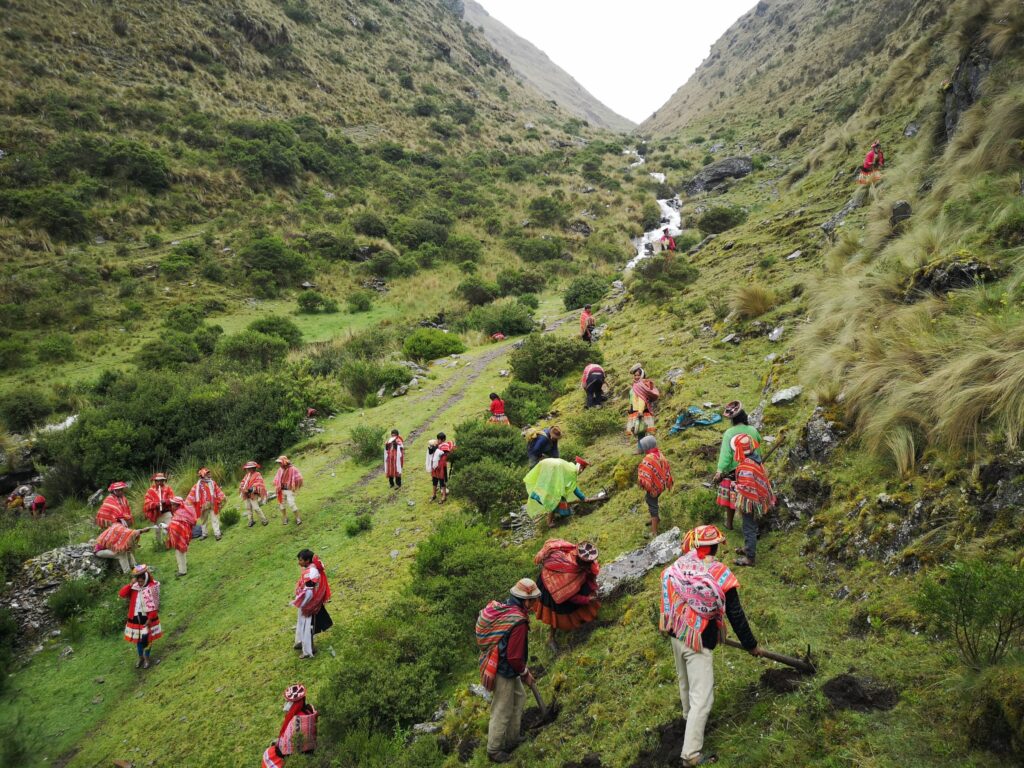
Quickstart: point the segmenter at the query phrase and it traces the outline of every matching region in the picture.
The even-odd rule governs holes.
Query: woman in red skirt
[[[600,606],[597,600],[597,576],[599,572],[598,553],[596,546],[588,542],[582,542],[578,545],[564,540],[553,539],[547,541],[535,557],[534,562],[542,567],[537,583],[542,595],[534,608],[537,618],[550,627],[549,645],[556,650],[555,630],[572,631],[596,619]]]
[[[125,640],[136,645],[138,656],[136,668],[149,668],[152,643],[163,635],[158,614],[160,598],[160,584],[152,578],[148,568],[145,564],[139,564],[132,570],[132,582],[119,589],[119,597],[128,599],[128,611],[124,634]]]

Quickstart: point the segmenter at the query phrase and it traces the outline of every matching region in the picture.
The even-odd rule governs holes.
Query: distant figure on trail
[[[447,500],[450,475],[450,467],[451,455],[455,449],[454,441],[449,441],[444,432],[439,432],[436,438],[428,442],[426,461],[426,469],[432,479],[433,492],[430,501],[436,501],[439,489],[441,495],[439,503],[443,503]]]
[[[490,403],[489,408],[490,414],[489,423],[509,425],[510,423],[505,411],[505,403],[498,394],[492,392],[489,395]]]
[[[572,463],[558,458],[550,458],[544,459],[535,465],[524,478],[528,499],[528,506],[535,503],[545,512],[548,528],[554,528],[556,515],[561,518],[572,516],[573,511],[568,502],[569,496],[574,496],[581,501],[588,501],[587,496],[578,488],[578,476],[590,463],[577,455]]]
[[[879,141],[875,140],[872,144],[870,149],[866,155],[864,162],[860,170],[858,182],[863,184],[880,181],[881,177],[881,172],[884,168],[885,162],[885,158]]]
[[[389,486],[393,488],[401,488],[404,463],[404,442],[397,429],[392,429],[389,437],[384,446],[384,464],[385,474],[389,482]]]
[[[557,652],[556,629],[572,631],[596,619],[600,606],[597,597],[597,577],[600,570],[597,547],[589,542],[581,542],[577,545],[564,540],[549,539],[534,558],[534,563],[541,566],[538,586],[541,592],[540,600],[534,605],[534,611],[538,619],[549,626],[549,646]]]
[[[581,385],[586,394],[586,401],[585,408],[595,407],[605,401],[603,390],[606,379],[604,370],[599,364],[587,364],[583,371]]]
[[[261,768],[283,768],[285,756],[300,752],[313,752],[316,748],[318,711],[306,701],[306,688],[299,683],[288,687],[284,693],[285,704],[284,708],[285,716],[278,738],[273,741],[263,755]]]
[[[135,668],[149,669],[152,644],[163,635],[158,613],[160,602],[160,584],[152,578],[148,568],[144,563],[135,566],[132,572],[132,581],[119,590],[119,597],[128,601],[127,621],[124,630],[125,641],[135,644],[138,657]]]
[[[193,532],[197,519],[192,509],[185,505],[185,501],[179,495],[170,499],[171,519],[166,528],[166,547],[174,550],[177,568],[176,577],[182,577],[187,575],[187,552],[193,537]]]
[[[198,472],[199,479],[189,492],[185,500],[185,505],[190,508],[200,525],[201,529],[200,540],[206,539],[208,535],[208,525],[212,522],[212,527],[216,542],[222,539],[219,516],[221,508],[226,498],[225,494],[212,477],[211,471],[203,466]]]
[[[264,527],[269,524],[261,505],[266,503],[268,499],[268,493],[264,479],[260,471],[261,465],[254,461],[249,461],[242,466],[246,472],[239,485],[239,493],[247,519],[249,529],[255,525],[254,515],[258,515]]]
[[[529,466],[533,467],[544,458],[559,458],[558,442],[563,434],[558,425],[545,429],[530,428],[526,430],[527,448]]]
[[[676,251],[676,242],[670,233],[670,229],[667,227],[663,229],[663,234],[660,240],[661,250],[673,252]]]
[[[142,530],[137,530],[130,528],[124,519],[120,519],[101,531],[94,546],[94,557],[117,560],[123,574],[127,574],[137,565],[134,555]]]
[[[670,637],[678,680],[681,702],[686,726],[681,756],[684,766],[694,766],[716,762],[716,756],[703,753],[705,727],[714,701],[714,672],[712,651],[725,635],[724,616],[728,620],[744,649],[755,656],[761,656],[761,650],[750,628],[739,599],[737,579],[724,564],[715,560],[719,545],[727,539],[714,525],[703,525],[687,533],[682,544],[683,555],[661,573],[660,631]]]
[[[716,472],[711,482],[719,484],[717,504],[727,508],[726,527],[729,531],[734,529],[735,506],[732,500],[732,485],[735,480],[735,472],[737,465],[732,440],[737,434],[748,434],[758,446],[762,441],[759,431],[749,424],[748,415],[739,400],[729,402],[723,409],[724,415],[731,420],[732,425],[723,433]]]
[[[283,524],[288,525],[288,508],[294,514],[296,526],[303,524],[295,500],[295,494],[303,486],[303,478],[300,472],[290,461],[286,455],[281,455],[276,460],[279,466],[273,480]]]
[[[658,536],[660,519],[659,504],[659,498],[663,492],[672,488],[674,483],[669,464],[658,448],[656,440],[653,436],[647,435],[640,440],[638,446],[638,452],[644,456],[638,468],[638,483],[645,492],[645,499],[650,515],[650,534],[652,538]]]
[[[157,471],[151,478],[152,483],[146,492],[143,503],[143,513],[150,522],[156,526],[154,533],[158,543],[162,542],[163,526],[170,522],[171,516],[170,500],[175,496],[174,492],[166,483],[166,474]]]
[[[661,395],[652,380],[648,378],[645,370],[639,363],[629,368],[633,378],[629,395],[629,410],[627,416],[626,432],[639,440],[647,434],[655,434],[655,424],[653,412],[653,405]]]
[[[591,312],[591,305],[587,303],[584,307],[580,317],[580,326],[581,338],[588,343],[592,343],[593,339],[592,336],[596,323]]]
[[[325,567],[318,557],[309,549],[303,549],[297,555],[299,567],[303,569],[295,589],[295,598],[292,603],[298,610],[295,638],[295,650],[301,650],[300,659],[308,659],[314,656],[313,636],[332,627],[333,622],[325,606],[331,597],[331,590],[327,580]]]
[[[510,590],[510,597],[503,601],[491,601],[478,615],[475,630],[480,659],[481,683],[492,695],[487,744],[487,755],[492,762],[505,763],[512,761],[511,752],[522,742],[521,725],[526,696],[524,685],[532,685],[535,681],[527,665],[529,655],[528,644],[529,616],[542,593],[532,579],[522,578]]]
[[[104,500],[98,510],[95,520],[96,525],[102,529],[110,526],[118,520],[125,520],[128,526],[133,525],[134,520],[129,503],[124,494],[128,484],[122,481],[117,481],[110,484],[108,488],[109,494]]]

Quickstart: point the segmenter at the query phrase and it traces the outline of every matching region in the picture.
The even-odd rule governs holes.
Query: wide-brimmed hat
[[[646,435],[638,441],[638,454],[644,454],[649,451],[657,448],[657,442],[654,436]]]
[[[162,472],[158,472],[151,476],[151,481],[166,481],[167,479],[166,475]]]
[[[210,475],[210,470],[206,467],[201,467],[197,473],[199,477],[205,477]]]
[[[257,469],[261,468],[261,465],[254,461],[250,461],[243,464],[243,469]]]
[[[578,558],[589,563],[597,560],[599,555],[598,548],[591,542],[584,541],[579,543],[577,547]]]
[[[274,461],[277,463],[290,463],[290,459],[285,455],[281,455]]]
[[[741,433],[734,435],[730,442],[730,447],[734,452],[741,446],[746,454],[757,448],[759,446],[754,439],[749,435],[745,433]]]
[[[287,701],[294,702],[300,701],[302,699],[306,697],[306,689],[304,685],[300,684],[294,684],[287,687],[284,692],[284,697]]]
[[[724,407],[723,412],[727,418],[731,418],[743,410],[743,406],[741,402],[736,400],[730,402]]]
[[[522,578],[509,590],[512,595],[521,599],[536,599],[540,597],[541,593],[535,582],[531,579],[527,578]]]
[[[578,465],[580,471],[591,465],[588,461],[579,456],[574,457],[574,463]]]
[[[114,491],[127,489],[128,487],[127,483],[122,481],[115,481],[108,486],[108,491],[112,492]]]
[[[140,563],[135,566],[132,570],[132,575],[137,576],[149,573],[148,565]]]
[[[724,535],[715,525],[709,524],[707,525],[699,526],[688,532],[684,537],[682,544],[682,551],[686,552],[694,548],[710,546],[723,543],[727,540]]]

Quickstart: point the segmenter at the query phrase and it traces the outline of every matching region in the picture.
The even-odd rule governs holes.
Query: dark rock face
[[[592,233],[592,228],[585,222],[580,219],[569,224],[566,228],[567,230],[586,237],[590,236]]]
[[[750,157],[731,157],[712,163],[704,168],[688,182],[684,185],[683,189],[687,195],[696,195],[730,178],[741,178],[753,172],[753,163]]]
[[[918,269],[912,277],[904,293],[904,303],[914,303],[929,293],[944,294],[952,290],[968,287],[980,283],[989,282],[1000,276],[990,265],[972,260],[942,262],[925,266]]]
[[[905,200],[900,200],[892,205],[890,220],[890,224],[894,228],[904,221],[908,220],[912,215],[912,208],[909,202]]]
[[[982,467],[979,473],[977,488],[971,495],[973,505],[979,510],[981,522],[989,524],[1006,515],[1013,515],[1024,506],[1024,457],[1017,456],[1010,458],[999,458]]]
[[[837,422],[830,420],[825,417],[823,408],[817,407],[805,426],[800,440],[789,452],[790,462],[796,464],[804,464],[810,461],[823,462],[827,460],[838,446],[840,440],[846,433]]]
[[[986,46],[981,43],[977,43],[961,57],[945,94],[944,119],[946,141],[951,140],[957,129],[961,117],[982,95],[982,84],[991,67],[992,57]]]

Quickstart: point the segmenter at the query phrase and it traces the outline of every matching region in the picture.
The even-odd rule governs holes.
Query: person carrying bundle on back
[[[445,433],[439,432],[436,438],[428,442],[426,462],[426,469],[432,478],[433,494],[430,501],[436,501],[439,488],[441,494],[440,503],[444,503],[448,495],[448,483],[450,476],[450,467],[451,455],[455,449],[454,442],[448,440]]]
[[[277,739],[272,742],[263,755],[261,768],[281,768],[285,765],[284,758],[297,752],[311,753],[315,750],[317,739],[317,727],[318,711],[307,702],[305,685],[295,684],[288,687],[284,693],[285,704],[284,709],[286,714]]]
[[[655,424],[653,412],[653,405],[661,395],[652,380],[647,377],[645,370],[641,365],[637,364],[629,368],[633,378],[629,395],[629,410],[627,417],[626,432],[639,440],[646,435],[655,433]]]
[[[544,458],[560,458],[558,442],[563,434],[558,426],[553,426],[546,429],[529,428],[525,433],[529,466],[533,467]]]
[[[717,504],[727,509],[726,518],[726,528],[730,530],[734,529],[734,518],[739,496],[736,488],[738,461],[734,441],[737,436],[746,435],[750,437],[753,448],[745,450],[744,454],[751,462],[760,466],[760,454],[756,452],[762,441],[759,431],[749,424],[749,419],[740,401],[733,401],[724,406],[724,415],[731,420],[732,426],[723,434],[716,472],[712,481],[719,484]],[[752,565],[756,550],[757,527],[755,520],[747,521],[744,517],[744,529],[745,545],[741,553],[743,562],[737,560],[737,565]],[[753,469],[749,466],[745,474],[748,487],[753,480],[752,474]],[[770,504],[774,507],[774,496]],[[765,473],[762,466],[760,474]],[[748,534],[752,539],[747,542]],[[754,489],[748,488],[748,494]]]
[[[645,492],[645,499],[650,515],[650,534],[652,538],[658,536],[660,519],[659,504],[659,498],[663,492],[672,488],[674,483],[669,464],[658,448],[656,440],[653,436],[647,435],[639,441],[638,452],[645,455],[638,468],[638,483]]]
[[[557,651],[556,630],[572,631],[597,618],[600,604],[597,600],[597,577],[600,570],[597,547],[589,542],[582,542],[577,545],[564,540],[549,539],[534,558],[534,563],[542,566],[537,586],[541,589],[541,596],[535,607],[535,614],[539,620],[550,627],[549,646]]]

